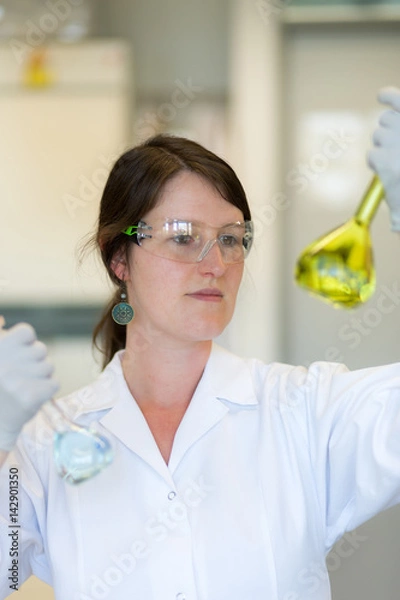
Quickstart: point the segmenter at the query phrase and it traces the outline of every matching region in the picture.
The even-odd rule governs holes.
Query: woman
[[[54,586],[57,600],[123,599],[158,600],[328,599],[330,595],[325,555],[339,537],[380,511],[400,501],[400,366],[394,365],[349,373],[343,365],[317,362],[308,369],[241,359],[217,347],[212,340],[224,330],[232,315],[245,259],[253,242],[250,212],[241,184],[228,164],[192,141],[159,136],[124,154],[113,167],[103,194],[96,239],[107,270],[118,291],[95,333],[97,342],[104,345],[106,368],[96,382],[60,403],[79,425],[95,424],[98,432],[111,440],[115,453],[114,463],[100,475],[79,486],[69,486],[55,471],[49,427],[41,413],[26,426],[1,473],[0,598],[9,594],[9,572],[22,582],[32,572]],[[385,91],[380,99],[392,105],[374,139],[376,147],[370,154],[370,163],[384,180],[394,229],[400,224],[400,175],[397,169],[400,144],[400,91]],[[6,396],[0,398],[4,420],[0,426],[0,449],[9,450],[24,423],[37,408],[38,402],[18,402],[18,419],[8,419],[8,406],[19,393],[10,385]],[[13,528],[8,505],[8,476],[17,468],[20,477],[18,528]],[[40,355],[31,376],[49,384],[49,389],[37,395],[44,401],[50,396],[50,375]],[[9,550],[15,536],[18,543],[18,564],[13,564]]]

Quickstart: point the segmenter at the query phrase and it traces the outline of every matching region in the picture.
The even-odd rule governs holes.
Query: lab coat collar
[[[238,406],[247,407],[256,406],[258,403],[251,373],[249,361],[248,361],[233,354],[214,343],[213,344],[212,350],[202,378],[208,382],[210,388],[218,399]]]
[[[206,388],[213,397],[229,404],[246,407],[256,406],[258,403],[250,368],[249,362],[226,350],[214,342],[210,355],[203,374],[196,391]],[[71,417],[75,419],[84,414],[110,409],[116,406],[120,400],[119,395],[121,390],[116,383],[124,378],[122,371],[122,359],[124,351],[122,350],[115,354],[113,358],[93,384],[84,388],[60,401]],[[123,390],[125,396],[128,389],[126,385]]]
[[[79,414],[109,409],[100,419],[100,423],[118,438],[131,450],[139,456],[172,485],[172,475],[188,450],[230,411],[254,409],[258,405],[248,362],[213,344],[210,356],[194,395],[175,435],[173,448],[168,466],[165,464],[141,410],[132,397],[123,375],[121,361],[123,350],[117,353],[93,386],[89,386],[87,394],[87,406],[80,406]],[[97,400],[91,406],[89,399]]]
[[[168,467],[172,473],[176,470],[187,451],[210,430],[220,422],[228,412],[254,408],[258,404],[252,382],[251,373],[246,362],[213,343],[212,351],[203,374],[179,427],[176,433]]]

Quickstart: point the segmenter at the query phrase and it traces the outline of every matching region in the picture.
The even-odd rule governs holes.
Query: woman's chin
[[[191,338],[194,338],[198,341],[203,341],[212,340],[218,337],[222,334],[229,322],[230,321],[226,321],[222,322],[221,321],[215,322],[209,320],[202,324],[196,324],[199,325],[195,328],[188,329],[188,333]]]

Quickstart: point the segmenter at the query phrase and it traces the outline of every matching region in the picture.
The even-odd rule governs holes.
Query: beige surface
[[[54,600],[55,596],[54,596],[52,588],[35,577],[30,577],[21,587],[18,592],[14,592],[5,599],[10,598],[21,600]]]
[[[89,255],[79,270],[76,251],[82,240],[93,228],[97,215],[97,207],[107,175],[115,159],[126,146],[129,135],[130,106],[127,92],[128,74],[124,77],[123,72],[127,62],[124,43],[117,41],[113,45],[81,44],[77,60],[77,47],[63,43],[61,53],[59,44],[48,45],[49,60],[58,61],[57,85],[39,91],[12,84],[19,79],[8,44],[0,44],[0,83],[2,91],[0,95],[0,160],[3,172],[8,174],[0,180],[2,219],[0,223],[0,238],[5,249],[11,239],[21,245],[11,268],[4,255],[0,256],[0,287],[2,303],[40,303],[96,302],[108,295],[108,287],[93,255]],[[121,66],[121,79],[115,84],[114,65],[110,66],[112,58]],[[21,289],[21,276],[24,282]]]

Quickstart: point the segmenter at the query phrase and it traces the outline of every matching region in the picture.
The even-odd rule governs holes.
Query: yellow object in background
[[[296,264],[295,279],[298,285],[304,288],[313,295],[332,304],[336,307],[351,308],[367,301],[375,291],[376,282],[370,233],[369,226],[384,195],[384,188],[379,178],[374,176],[354,216],[341,226],[316,240],[304,249]]]
[[[55,600],[55,596],[52,588],[47,584],[40,580],[34,576],[31,576],[28,580],[24,582],[18,590],[17,594],[13,593],[5,598],[5,600]]]
[[[51,86],[54,82],[54,76],[49,66],[47,52],[45,48],[44,47],[33,49],[29,55],[24,74],[23,82],[25,86],[32,88],[41,88]]]

